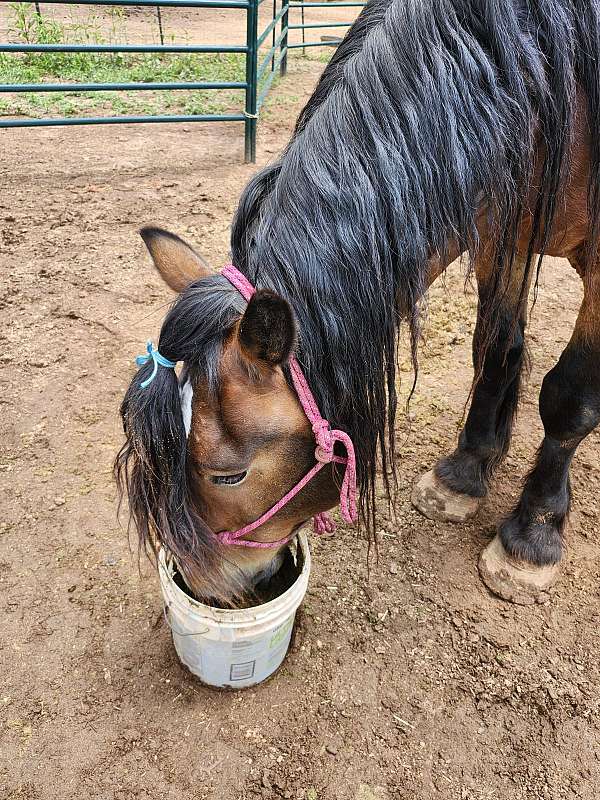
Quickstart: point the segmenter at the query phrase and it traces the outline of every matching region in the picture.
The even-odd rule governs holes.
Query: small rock
[[[58,507],[64,505],[66,502],[65,498],[60,496],[58,496],[54,498],[54,505]]]
[[[272,790],[272,785],[267,775],[267,773],[264,773],[262,777],[261,783],[263,787],[264,788],[268,790]]]
[[[111,555],[107,555],[103,560],[103,564],[107,566],[113,566],[117,563],[118,559]]]
[[[389,566],[389,570],[390,574],[395,575],[398,573],[398,565],[394,562],[390,562]]]
[[[387,794],[384,788],[380,786],[371,787],[365,784],[360,784],[354,800],[385,800]]]
[[[328,743],[325,748],[328,753],[334,756],[336,756],[338,752],[338,748],[336,744],[332,743]]]

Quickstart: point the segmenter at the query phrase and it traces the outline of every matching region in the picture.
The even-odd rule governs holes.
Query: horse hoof
[[[482,502],[482,498],[473,497],[455,492],[443,485],[435,475],[434,471],[430,470],[422,476],[413,489],[411,500],[413,506],[429,519],[436,521],[464,522],[476,514]]]
[[[503,599],[519,605],[531,605],[535,603],[542,603],[550,599],[549,589],[557,582],[560,574],[560,568],[559,564],[537,567],[525,562],[516,560],[508,555],[498,533],[489,545],[482,551],[478,566],[479,572],[482,579],[491,592]]]

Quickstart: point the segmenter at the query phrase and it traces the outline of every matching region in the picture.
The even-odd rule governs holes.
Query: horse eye
[[[214,475],[210,477],[211,482],[217,485],[235,485],[241,482],[247,475],[247,471],[245,471],[240,473],[231,475]]]

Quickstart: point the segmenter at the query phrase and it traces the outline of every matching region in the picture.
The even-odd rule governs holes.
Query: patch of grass
[[[281,93],[274,95],[269,92],[266,97],[263,105],[260,111],[261,119],[266,120],[271,120],[280,119],[288,113],[289,106],[299,103],[299,95],[288,93]],[[277,86],[279,80],[276,78],[271,87]]]
[[[0,54],[0,83],[34,83],[57,82],[72,83],[181,82],[204,81],[245,81],[244,59],[236,54],[197,55],[127,54],[83,54],[85,58],[77,58],[80,54],[62,54],[42,54],[37,60],[34,54],[18,57],[8,54]],[[4,95],[0,102],[0,112],[16,115],[40,116],[52,111],[73,115],[95,108],[112,108],[115,113],[140,113],[158,114],[178,111],[187,114],[217,113],[234,108],[243,108],[243,90],[160,91],[122,91],[43,93]]]
[[[20,54],[0,53],[0,83],[12,84],[35,83],[68,83],[191,82],[208,81],[243,82],[245,78],[245,58],[243,54],[157,54],[35,53]],[[244,90],[160,91],[33,93],[0,95],[0,113],[4,115],[38,117],[53,113],[69,116],[78,115],[96,109],[104,109],[113,114],[157,114],[172,113],[193,114],[218,113],[243,108]],[[9,34],[12,41],[36,44],[80,43],[104,44],[116,41],[122,18],[121,9],[112,9],[110,36],[102,34],[100,17],[92,15],[84,22],[61,24],[37,13],[32,3],[17,2],[11,4]]]

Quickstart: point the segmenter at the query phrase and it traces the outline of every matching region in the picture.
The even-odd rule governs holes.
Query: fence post
[[[280,68],[280,74],[282,77],[286,75],[287,71],[287,58],[288,36],[288,32],[287,32],[289,20],[289,0],[282,0],[282,4],[284,4],[285,10],[282,16],[281,23],[281,28],[282,34],[285,32],[282,39],[281,46],[282,56]]]
[[[277,34],[276,25],[274,25],[272,33],[272,41],[273,55],[271,61],[271,72],[273,72],[275,68],[275,61],[276,55],[275,50],[275,46]],[[273,0],[273,20],[277,14],[277,4],[278,0]]]
[[[256,158],[257,97],[257,66],[258,54],[257,50],[258,26],[258,10],[259,0],[249,0],[247,11],[247,42],[246,65],[246,93],[245,116],[245,163],[254,163]]]
[[[162,22],[161,8],[158,4],[156,8],[157,13],[157,17],[159,30],[160,40],[161,45],[164,45],[164,36]]]

